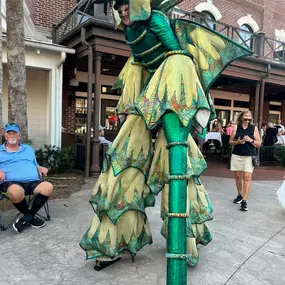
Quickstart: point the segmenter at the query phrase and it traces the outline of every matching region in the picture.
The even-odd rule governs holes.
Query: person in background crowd
[[[201,134],[196,131],[192,134],[193,138],[196,142],[201,152],[203,151],[203,146],[205,142],[205,138],[207,133],[207,128],[204,128]]]
[[[264,122],[261,127],[261,138],[262,142],[263,142],[266,131],[267,126]]]
[[[213,123],[212,129],[211,132],[221,132],[219,133],[223,134],[223,129],[221,123],[217,120],[216,119]]]
[[[230,143],[234,148],[232,154],[230,171],[234,171],[238,195],[233,202],[237,204],[241,204],[240,210],[247,211],[247,200],[250,190],[252,175],[254,167],[252,161],[252,155],[256,154],[256,148],[259,148],[261,144],[260,140],[260,136],[258,130],[256,126],[252,124],[253,119],[251,111],[247,110],[240,114],[237,122],[237,126],[235,126],[230,138]]]
[[[285,131],[285,128],[282,124],[281,119],[278,119],[277,124],[275,124],[275,128],[277,128],[278,134],[280,134]]]
[[[229,137],[232,133],[234,128],[233,127],[232,122],[231,120],[227,126],[226,131],[226,135],[229,135]]]
[[[277,141],[277,135],[278,133],[277,128],[275,128],[273,123],[271,122],[268,123],[268,129],[267,127],[266,132],[264,138],[263,145],[266,146],[273,146]]]
[[[110,128],[110,130],[113,130],[117,128],[118,117],[117,117],[115,113],[111,113],[110,115],[111,115],[108,119],[109,124]]]
[[[220,122],[219,122],[216,118],[213,122],[211,130],[211,132],[219,132],[222,136],[224,133],[224,131]],[[208,143],[210,149],[216,149],[220,147],[220,142],[217,140],[210,140],[206,143]]]
[[[104,132],[105,128],[100,125],[99,128],[99,136],[100,144],[108,144],[108,146],[110,146],[112,142],[108,140],[104,137]]]

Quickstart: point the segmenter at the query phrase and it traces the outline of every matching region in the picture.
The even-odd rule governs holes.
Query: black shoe
[[[25,228],[29,225],[29,223],[28,219],[24,216],[21,218],[17,219],[15,223],[13,225],[14,230],[18,233],[22,232],[24,229]]]
[[[247,206],[247,202],[244,200],[242,200],[241,205],[241,206],[240,210],[243,211],[247,211],[248,210]]]
[[[30,220],[30,222],[29,223],[31,227],[36,228],[41,228],[45,225],[45,221],[44,221],[41,219],[35,216]]]
[[[97,271],[99,271],[107,267],[120,260],[121,259],[120,257],[114,260],[106,261],[96,260],[94,268]]]
[[[243,197],[239,194],[234,200],[233,203],[238,204],[240,204],[242,201]]]

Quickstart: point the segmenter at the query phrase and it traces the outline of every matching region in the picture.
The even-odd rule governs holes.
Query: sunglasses
[[[243,121],[244,121],[247,122],[245,121],[251,122],[253,120],[251,119],[243,119]]]

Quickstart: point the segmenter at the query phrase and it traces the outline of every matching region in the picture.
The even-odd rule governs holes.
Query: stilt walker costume
[[[200,133],[215,116],[215,112],[209,93],[210,86],[231,61],[249,55],[250,51],[220,34],[191,21],[179,19],[171,20],[167,17],[167,13],[182,0],[119,0],[114,3],[114,14],[119,28],[124,30],[126,39],[132,50],[132,54],[115,83],[114,89],[120,89],[122,93],[117,109],[118,115],[123,115],[127,117],[118,135],[107,152],[102,172],[95,186],[90,202],[94,209],[95,215],[88,230],[80,241],[80,245],[85,251],[88,259],[97,259],[97,270],[109,264],[108,260],[114,259],[127,251],[133,256],[144,246],[153,242],[148,221],[145,211],[146,207],[154,206],[155,195],[162,194],[161,215],[163,222],[161,233],[167,240],[168,276],[168,284],[186,284],[186,265],[195,266],[198,261],[197,244],[207,245],[211,240],[211,235],[206,222],[212,219],[212,204],[199,178],[207,166],[203,156],[190,135],[195,129]],[[157,129],[157,138],[153,146],[151,131]]]

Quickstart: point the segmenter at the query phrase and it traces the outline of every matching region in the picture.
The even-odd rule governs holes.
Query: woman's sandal
[[[94,269],[97,271],[99,271],[107,267],[120,260],[121,259],[120,257],[114,260],[108,261],[106,261],[96,260],[95,263]]]

